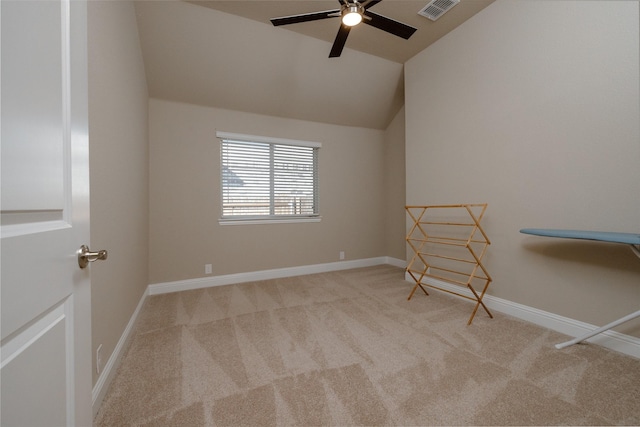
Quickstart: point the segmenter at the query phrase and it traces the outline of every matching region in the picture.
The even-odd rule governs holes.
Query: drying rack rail
[[[413,251],[413,255],[407,266],[406,272],[414,279],[415,284],[408,297],[410,301],[418,287],[428,296],[427,287],[432,288],[459,296],[477,302],[468,321],[469,326],[481,305],[491,319],[493,316],[482,300],[492,279],[482,262],[490,241],[480,224],[488,204],[457,204],[455,205],[440,205],[406,206],[405,208],[413,223],[405,239]],[[471,292],[463,293],[463,288]],[[444,287],[443,284],[455,285]],[[461,287],[459,291],[454,288]]]

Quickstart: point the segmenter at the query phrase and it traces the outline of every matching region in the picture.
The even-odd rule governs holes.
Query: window
[[[217,132],[217,137],[221,139],[221,177],[222,211],[221,222],[252,221],[272,221],[319,220],[318,205],[318,153],[321,143],[287,140],[265,137]]]

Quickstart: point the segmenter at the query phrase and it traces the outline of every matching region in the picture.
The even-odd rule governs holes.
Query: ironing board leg
[[[596,335],[619,325],[640,316],[640,310],[635,312],[621,318],[606,325],[588,333],[571,340],[555,345],[556,349],[561,349],[581,342]]]
[[[640,316],[640,310],[626,316],[588,333],[571,340],[555,345],[556,349],[561,349],[581,342],[596,335],[619,325]],[[640,258],[640,245],[635,245],[631,244],[630,247],[634,254]]]

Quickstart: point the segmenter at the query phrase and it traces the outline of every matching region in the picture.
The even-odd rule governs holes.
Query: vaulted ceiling
[[[136,1],[136,9],[140,38],[150,97],[240,111],[351,126],[385,129],[404,103],[403,63],[489,5],[495,0],[463,0],[435,22],[417,14],[429,1],[385,0],[371,7],[371,11],[415,27],[417,31],[408,41],[367,25],[359,25],[351,30],[341,57],[327,58],[340,24],[338,18],[273,27],[268,18],[340,8],[337,0],[305,1],[236,0],[232,1],[208,1]]]

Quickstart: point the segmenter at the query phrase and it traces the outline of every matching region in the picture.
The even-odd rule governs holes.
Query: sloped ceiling
[[[359,26],[352,30],[341,58],[327,58],[340,21],[332,19],[274,28],[267,18],[337,8],[335,1],[214,1],[197,3],[178,1],[139,1],[135,3],[140,38],[150,97],[253,113],[335,124],[380,129],[385,129],[404,103],[403,62],[432,43],[494,0],[464,0],[435,23],[416,14],[427,2],[387,0],[374,6],[376,12],[419,28],[409,41],[401,39],[369,26]],[[403,5],[402,9],[382,9],[385,3]],[[413,10],[411,17],[402,11]]]
[[[351,29],[346,46],[352,49],[367,53],[396,62],[403,63],[458,26],[493,2],[495,0],[463,0],[434,22],[417,14],[420,10],[428,4],[429,0],[384,0],[371,7],[371,11],[412,26],[419,30],[407,41],[366,25],[360,25]],[[186,0],[196,4],[269,24],[269,18],[309,13],[341,8],[339,0],[198,0]],[[340,24],[338,18],[334,18],[284,26],[280,28],[333,43]]]

